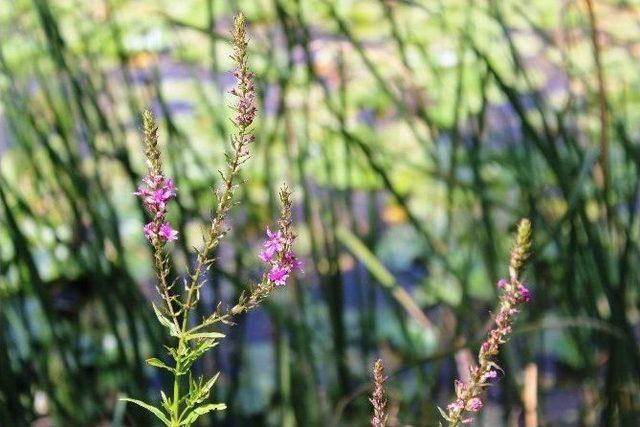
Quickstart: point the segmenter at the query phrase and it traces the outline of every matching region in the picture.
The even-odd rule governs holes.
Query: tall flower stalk
[[[495,326],[489,333],[486,340],[481,345],[478,358],[479,364],[470,368],[469,378],[466,383],[460,380],[455,380],[455,387],[456,399],[448,405],[446,412],[439,408],[443,416],[448,422],[450,427],[454,427],[463,424],[469,424],[473,422],[472,414],[481,410],[484,405],[483,398],[483,391],[497,375],[498,366],[495,361],[501,345],[505,343],[512,331],[512,325],[521,305],[530,301],[531,297],[529,289],[523,284],[522,279],[525,268],[531,252],[531,224],[529,220],[523,218],[518,225],[515,242],[511,254],[509,266],[509,279],[500,279],[497,285],[501,292],[498,311],[494,318]]]
[[[369,400],[373,408],[373,416],[371,420],[371,427],[385,427],[388,416],[386,410],[386,402],[384,386],[386,379],[384,375],[384,367],[382,359],[377,359],[374,365],[373,371],[374,387],[372,394]]]
[[[234,202],[234,193],[237,187],[236,180],[241,167],[250,156],[249,148],[255,137],[251,129],[257,112],[253,76],[247,65],[247,42],[244,17],[240,14],[235,18],[233,35],[234,49],[232,58],[237,64],[234,74],[238,83],[231,92],[237,99],[233,121],[236,130],[231,139],[232,152],[228,155],[222,185],[217,191],[217,205],[208,230],[203,239],[203,247],[197,251],[195,264],[184,281],[184,296],[177,292],[175,282],[169,283],[170,272],[166,244],[179,238],[177,233],[166,219],[168,203],[178,194],[173,181],[164,175],[158,143],[157,127],[150,111],[144,111],[143,120],[148,171],[135,194],[140,197],[152,220],[144,226],[144,232],[152,247],[159,292],[164,302],[164,308],[153,307],[156,317],[173,338],[173,346],[166,347],[172,362],[168,364],[157,358],[147,359],[150,365],[167,370],[174,375],[173,387],[170,396],[161,391],[161,406],[157,407],[136,399],[124,398],[150,411],[165,425],[171,427],[191,426],[200,416],[212,411],[226,409],[226,404],[206,402],[219,375],[206,380],[202,377],[194,378],[190,370],[194,362],[219,343],[225,335],[215,330],[218,323],[230,323],[233,317],[258,305],[276,287],[283,286],[294,271],[301,269],[301,264],[296,257],[292,247],[296,236],[293,232],[291,218],[291,193],[285,185],[281,189],[279,195],[282,206],[281,216],[276,231],[267,230],[267,239],[259,257],[267,264],[261,279],[247,294],[243,292],[235,305],[229,311],[219,308],[196,325],[191,324],[190,313],[200,300],[200,290],[205,283],[205,273],[213,262],[211,255],[228,230],[223,223]]]

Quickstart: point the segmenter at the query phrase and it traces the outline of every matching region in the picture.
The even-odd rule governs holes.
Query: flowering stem
[[[197,301],[198,292],[202,284],[202,275],[210,266],[209,256],[217,246],[221,238],[226,232],[223,225],[224,220],[233,203],[233,198],[235,187],[234,183],[241,166],[249,157],[248,145],[255,139],[249,130],[256,115],[255,98],[255,90],[253,82],[253,74],[248,70],[246,52],[248,44],[245,33],[245,22],[243,14],[237,14],[234,24],[234,53],[231,57],[238,63],[234,74],[237,80],[237,86],[231,93],[239,98],[236,108],[237,114],[234,120],[238,132],[232,137],[233,154],[228,158],[227,171],[223,176],[224,181],[222,191],[218,193],[218,205],[208,233],[205,237],[204,246],[198,253],[195,266],[190,276],[190,282],[186,290],[186,295],[181,304],[182,321],[179,327],[178,340],[178,351],[188,345],[186,338],[188,331],[190,310]],[[177,365],[175,371],[173,397],[173,416],[178,426],[180,420],[180,386],[181,366]],[[215,320],[220,321],[224,317],[218,316]],[[203,322],[202,327],[211,323]]]
[[[162,394],[162,410],[136,399],[124,398],[149,410],[168,427],[189,427],[201,416],[211,411],[225,409],[227,405],[206,403],[218,375],[205,381],[202,377],[194,378],[191,372],[191,365],[207,351],[216,346],[224,334],[207,328],[219,322],[230,323],[232,317],[248,311],[260,303],[276,287],[285,285],[287,279],[295,269],[301,269],[301,263],[293,253],[292,246],[295,239],[291,222],[291,193],[284,185],[279,194],[282,205],[282,214],[275,234],[267,229],[268,239],[259,257],[271,268],[264,273],[259,284],[246,295],[242,292],[235,306],[223,313],[219,308],[212,314],[190,329],[189,320],[190,310],[199,302],[199,290],[204,284],[203,276],[213,262],[209,257],[227,231],[223,224],[226,216],[233,205],[233,197],[236,186],[235,181],[242,165],[249,157],[249,145],[255,139],[250,129],[256,115],[254,78],[247,66],[247,40],[245,34],[244,18],[241,14],[236,17],[234,24],[234,53],[231,57],[238,63],[234,73],[238,83],[230,93],[237,97],[236,114],[233,121],[238,131],[230,138],[233,151],[227,158],[222,187],[218,193],[216,211],[204,240],[204,247],[198,252],[195,265],[189,273],[189,280],[185,282],[186,294],[183,298],[172,290],[174,283],[168,284],[169,264],[165,244],[178,238],[178,232],[172,228],[167,220],[167,202],[175,197],[176,190],[172,180],[163,175],[157,140],[157,128],[149,111],[144,112],[145,152],[148,162],[148,172],[135,194],[141,197],[144,205],[153,219],[144,226],[144,231],[153,248],[155,269],[159,280],[158,290],[166,304],[166,311],[154,310],[159,321],[178,342],[172,347],[165,347],[175,362],[173,367],[156,358],[146,359],[150,365],[171,371],[174,377],[172,397]],[[188,376],[188,390],[181,389],[184,385],[183,376]]]
[[[385,427],[387,419],[386,406],[386,399],[384,393],[384,385],[386,381],[386,377],[384,375],[384,366],[382,360],[379,359],[375,362],[373,371],[374,381],[374,389],[371,398],[369,399],[374,409],[374,414],[371,423],[371,427]]]
[[[201,285],[201,277],[203,273],[209,266],[209,256],[211,252],[218,244],[220,239],[225,233],[222,222],[232,205],[235,186],[234,182],[241,165],[249,158],[248,145],[255,139],[250,129],[256,114],[255,97],[255,89],[253,81],[253,74],[247,68],[247,40],[245,32],[245,20],[243,14],[237,14],[234,24],[234,53],[232,57],[236,62],[237,66],[234,74],[238,83],[231,93],[239,98],[236,108],[237,113],[234,122],[237,128],[237,132],[232,138],[232,144],[234,152],[227,164],[227,172],[224,176],[223,190],[218,196],[218,204],[215,216],[211,222],[209,233],[205,238],[204,247],[198,254],[195,267],[191,275],[186,297],[183,304],[183,315],[181,331],[185,332],[188,325],[189,312],[192,306],[194,296]]]
[[[498,287],[502,290],[498,312],[495,317],[495,327],[490,331],[486,340],[481,346],[479,354],[479,366],[470,368],[469,380],[466,384],[459,380],[455,381],[456,400],[447,406],[448,412],[441,411],[444,417],[449,423],[449,427],[455,427],[461,424],[468,424],[472,422],[472,418],[467,417],[468,413],[478,412],[483,406],[483,402],[481,398],[482,391],[497,374],[494,368],[498,368],[494,360],[498,353],[500,346],[506,342],[511,331],[514,318],[518,311],[518,306],[530,301],[530,292],[521,282],[526,263],[530,256],[531,244],[531,224],[529,220],[524,219],[519,222],[514,246],[511,252],[509,267],[510,280],[501,279],[498,283]]]
[[[168,283],[169,268],[167,255],[164,248],[166,240],[158,233],[165,223],[166,207],[166,202],[175,195],[172,182],[164,177],[158,144],[157,127],[153,115],[147,108],[143,113],[143,122],[145,149],[148,165],[148,173],[143,181],[147,188],[141,186],[135,194],[141,196],[145,205],[153,216],[153,221],[145,226],[145,233],[150,240],[153,251],[154,267],[160,283],[159,290],[174,325],[178,327],[177,315],[173,303],[174,298],[170,294],[171,287]],[[163,197],[159,199],[155,196],[159,191]]]

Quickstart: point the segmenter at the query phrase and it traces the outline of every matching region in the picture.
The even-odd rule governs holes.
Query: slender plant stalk
[[[178,239],[179,232],[173,229],[167,219],[168,203],[178,195],[174,182],[164,174],[158,142],[157,127],[150,111],[145,111],[143,115],[146,154],[148,170],[135,194],[141,197],[144,206],[151,216],[151,221],[144,226],[144,232],[152,247],[159,292],[164,301],[164,310],[153,308],[159,321],[176,341],[174,347],[166,347],[174,363],[171,367],[155,357],[147,360],[150,365],[170,371],[173,375],[173,385],[171,398],[161,392],[162,403],[160,408],[135,399],[124,398],[148,410],[168,427],[190,426],[202,415],[227,408],[224,403],[206,403],[218,375],[205,381],[202,377],[194,379],[190,367],[210,349],[216,346],[225,335],[214,330],[215,325],[231,323],[232,318],[253,308],[268,296],[275,287],[284,286],[292,271],[302,268],[291,247],[296,237],[292,230],[291,209],[291,194],[287,186],[282,187],[279,194],[282,210],[276,233],[267,229],[267,239],[259,257],[270,269],[263,273],[261,281],[246,294],[241,293],[236,305],[226,311],[219,307],[196,325],[190,326],[189,314],[200,300],[200,290],[205,283],[204,276],[214,261],[209,257],[228,230],[223,223],[234,202],[233,197],[237,186],[235,182],[241,167],[250,156],[249,145],[256,139],[251,128],[257,112],[253,76],[247,65],[247,43],[244,16],[239,13],[234,22],[234,51],[232,57],[237,65],[234,73],[238,85],[230,92],[239,99],[235,107],[236,113],[233,122],[237,130],[231,140],[233,152],[227,156],[227,165],[221,189],[217,193],[217,206],[202,248],[197,253],[196,263],[185,282],[186,294],[182,297],[175,290],[175,282],[169,283],[169,263],[166,245]],[[188,390],[183,387],[187,382],[182,377],[188,377]]]
[[[479,355],[479,365],[470,368],[469,378],[466,383],[460,380],[455,381],[456,400],[447,406],[447,412],[439,408],[443,416],[448,422],[450,427],[471,423],[473,419],[468,417],[468,413],[476,413],[483,407],[482,392],[489,384],[490,380],[496,377],[498,367],[495,362],[500,346],[506,342],[512,331],[512,324],[521,304],[530,301],[530,291],[522,283],[524,271],[531,252],[531,224],[529,220],[523,219],[519,223],[509,263],[509,280],[501,279],[498,283],[498,287],[503,291],[500,297],[499,308],[494,320],[496,325],[489,333],[486,341],[481,344]]]
[[[370,398],[370,402],[373,407],[374,413],[371,422],[371,427],[385,427],[388,416],[386,410],[386,400],[384,386],[386,379],[384,375],[384,367],[382,359],[377,359],[373,367],[374,389]]]

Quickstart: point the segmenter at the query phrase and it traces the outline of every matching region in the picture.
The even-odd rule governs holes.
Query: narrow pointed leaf
[[[194,408],[180,424],[182,426],[189,426],[193,424],[200,416],[212,411],[218,410],[222,410],[226,409],[226,404],[222,403],[216,404],[208,404],[204,405]]]
[[[176,327],[167,317],[163,315],[160,311],[155,305],[156,304],[152,304],[153,309],[159,322],[164,326],[169,329],[171,335],[176,337],[179,335]]]
[[[165,424],[163,425],[169,426],[170,422],[161,410],[140,400],[128,398],[121,398],[120,400],[131,402],[147,410],[155,415],[159,419]]]
[[[186,337],[187,341],[194,339],[220,339],[225,337],[225,334],[220,333],[216,332],[204,332],[200,333],[197,333],[189,334],[188,333]]]
[[[168,370],[172,372],[175,370],[156,358],[150,358],[145,361],[149,364],[149,365],[160,368]]]

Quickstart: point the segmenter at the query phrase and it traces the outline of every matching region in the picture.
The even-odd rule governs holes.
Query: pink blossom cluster
[[[246,127],[250,126],[255,118],[257,112],[255,87],[253,81],[254,74],[241,67],[240,67],[233,72],[238,82],[237,87],[231,90],[230,93],[238,98],[238,102],[236,108],[237,113],[235,117],[235,123],[242,127]]]
[[[514,277],[510,280],[500,279],[497,283],[497,287],[503,291],[500,301],[499,311],[495,316],[496,325],[489,333],[487,340],[481,344],[479,355],[479,366],[470,367],[469,383],[465,383],[459,380],[455,380],[456,399],[447,406],[448,413],[447,418],[454,426],[458,424],[469,424],[473,422],[473,418],[463,418],[463,412],[476,413],[483,407],[483,402],[480,397],[483,388],[487,386],[489,381],[497,377],[497,372],[491,368],[496,365],[492,361],[498,353],[500,346],[506,342],[508,336],[512,331],[512,325],[515,315],[519,312],[518,305],[531,302],[531,291]]]
[[[374,414],[371,421],[371,427],[384,427],[387,421],[386,404],[386,400],[384,394],[384,383],[386,382],[386,378],[384,375],[384,367],[381,359],[379,359],[375,362],[373,371],[374,377],[374,389],[369,400],[372,405],[374,410]]]
[[[524,285],[518,282],[512,291],[512,295],[518,303],[529,303],[532,297],[529,289]],[[497,283],[497,287],[500,289],[506,289],[512,285],[505,279],[500,279]]]
[[[159,175],[147,175],[142,178],[142,183],[134,194],[141,197],[144,207],[152,216],[152,221],[144,225],[144,232],[146,237],[152,242],[156,239],[163,243],[169,241],[173,241],[178,239],[178,231],[174,230],[166,219],[167,211],[167,203],[176,196],[176,188],[172,179]]]
[[[295,237],[284,235],[280,229],[273,233],[268,227],[266,231],[267,239],[259,255],[260,259],[271,267],[267,275],[268,280],[278,286],[284,286],[291,273],[296,270],[302,270],[302,263],[295,255],[291,249]]]
[[[483,407],[483,403],[481,399],[477,397],[474,397],[465,399],[464,397],[468,392],[468,386],[458,379],[455,382],[456,395],[459,397],[453,402],[446,406],[450,413],[452,412],[460,414],[464,411],[473,412],[478,412]],[[470,424],[474,420],[471,418],[465,418],[460,420],[460,424]],[[495,371],[489,371],[492,372],[495,374]]]
[[[495,356],[498,352],[499,346],[505,342],[507,337],[512,331],[513,317],[519,312],[518,305],[531,302],[531,292],[526,286],[515,280],[511,282],[501,278],[497,283],[497,287],[504,290],[499,311],[495,317],[496,327],[490,331],[488,339],[481,345],[479,357],[481,361]]]

